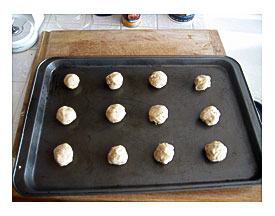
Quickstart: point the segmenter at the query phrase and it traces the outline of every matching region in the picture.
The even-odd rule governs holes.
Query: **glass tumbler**
[[[93,21],[93,15],[85,14],[58,14],[54,15],[56,23],[61,29],[66,30],[79,30],[88,29],[88,27],[92,25]]]

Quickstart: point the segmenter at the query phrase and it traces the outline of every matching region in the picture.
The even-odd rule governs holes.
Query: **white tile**
[[[45,29],[46,31],[50,31],[63,30],[54,22],[51,22],[47,23],[47,25]]]
[[[89,25],[82,29],[83,30],[92,30],[93,22],[94,21],[92,21],[88,24]]]
[[[40,36],[42,32],[47,30],[48,22],[43,22],[39,29],[39,34]]]
[[[91,30],[120,30],[120,26],[118,25],[92,25]]]
[[[244,32],[248,33],[261,34],[262,32],[262,19],[257,16],[250,15],[252,16],[245,15],[241,16],[240,14],[239,16],[232,14],[234,15],[229,16],[223,15],[217,15],[209,14],[204,16],[206,18],[210,28],[212,29],[216,29],[224,31],[237,32]]]
[[[192,21],[187,22],[179,23],[176,22],[171,20],[167,14],[159,14],[161,15],[157,15],[157,21],[158,29],[192,29]]]
[[[74,22],[69,16],[67,20],[64,19],[63,25],[62,23],[58,24],[58,23],[55,19],[55,15],[52,15],[53,18],[51,18],[49,23],[47,25],[45,30],[48,31],[65,30],[89,30],[93,27],[90,27],[93,25],[94,21],[91,14],[90,16],[89,14],[84,17],[86,18],[83,18],[82,23],[88,23],[88,25],[81,29],[81,22],[79,21]]]
[[[44,21],[42,22],[49,22],[51,17],[51,14],[44,14]]]
[[[155,15],[143,14],[141,18],[141,22],[139,26],[137,27],[141,27],[156,28],[157,26],[157,15]]]
[[[51,14],[49,20],[46,22],[52,23],[56,23],[56,20],[57,16],[62,16],[65,22],[66,20],[66,23],[74,23],[74,20],[73,20],[78,14],[55,14]],[[89,15],[93,16],[90,14],[80,14],[78,15]]]
[[[62,16],[67,23],[73,23],[73,19],[71,19],[75,16],[77,16],[77,14],[51,14],[50,18],[48,22],[51,23],[56,23],[56,20],[57,16]],[[67,19],[64,18],[68,17],[67,18]]]
[[[195,14],[195,15],[192,21],[191,20],[192,24],[193,29],[210,29],[210,27],[204,14]]]
[[[55,18],[55,14],[51,14],[49,19],[48,22],[51,23],[49,22],[54,23],[56,22]]]
[[[13,53],[12,56],[12,81],[15,82],[26,82],[29,76],[30,69],[33,62],[35,56],[36,50],[32,49],[29,49],[29,50],[19,53]]]
[[[19,101],[21,97],[23,90],[25,86],[25,83],[17,82],[12,82],[12,116],[14,117],[15,114],[19,103]]]
[[[111,26],[113,25],[120,26],[121,20],[121,15],[119,14],[114,14],[116,15],[106,16],[101,16],[93,15],[94,24],[97,25],[106,25]]]
[[[137,27],[144,28],[150,28],[154,29],[157,28],[157,15],[153,14],[142,14],[141,18],[141,22],[139,26]]]

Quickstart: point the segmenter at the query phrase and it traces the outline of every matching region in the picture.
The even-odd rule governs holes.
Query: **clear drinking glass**
[[[56,23],[61,29],[66,30],[80,30],[87,29],[92,25],[93,21],[93,17],[92,15],[84,14],[58,14],[54,15]]]

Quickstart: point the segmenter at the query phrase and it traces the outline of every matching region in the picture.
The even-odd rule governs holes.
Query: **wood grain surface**
[[[102,30],[83,31],[61,31],[43,32],[40,37],[39,44],[33,64],[30,73],[29,83],[27,89],[22,109],[23,115],[20,116],[19,124],[14,143],[13,153],[13,157],[16,157],[23,125],[24,117],[30,94],[36,69],[40,62],[49,57],[58,56],[102,56],[135,55],[226,55],[225,51],[218,33],[216,30]],[[250,186],[245,187],[218,189],[176,192],[151,193],[129,194],[100,195],[84,196],[65,196],[43,197],[25,197],[20,195],[13,186],[12,191],[12,201],[109,201],[143,201],[147,202],[174,201],[187,201],[191,202],[196,201],[202,202],[209,201],[229,201],[231,202],[244,201],[262,202],[262,186]]]
[[[225,53],[217,31],[201,30],[136,30],[130,31],[106,30],[104,31],[97,30],[93,31],[57,31],[43,34],[44,40],[43,49],[45,57],[56,56],[88,56],[121,55],[224,55]]]

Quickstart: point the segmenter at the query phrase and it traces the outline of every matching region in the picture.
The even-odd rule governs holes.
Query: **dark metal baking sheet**
[[[261,184],[262,173],[261,164],[261,124],[259,119],[240,66],[234,59],[224,56],[118,56],[116,57],[55,57],[47,59],[38,66],[34,83],[26,115],[13,177],[15,188],[22,194],[27,196],[36,195],[103,194],[118,193],[170,191],[256,185]],[[226,159],[219,163],[212,163],[205,157],[204,146],[215,140],[221,140],[228,148],[228,154]],[[59,167],[53,158],[53,148],[65,142],[69,143],[74,151],[74,161],[66,167]],[[158,164],[153,158],[153,152],[160,142],[167,142],[173,144],[175,148],[174,160],[167,165]],[[113,145],[124,145],[128,151],[129,157],[127,164],[120,166],[109,165],[107,161],[107,153]],[[162,104],[167,106],[169,110],[169,119],[162,125],[155,125],[148,121],[148,111],[151,105]],[[221,112],[221,119],[217,125],[210,127],[203,124],[199,119],[199,115],[203,108],[210,105],[215,105]],[[105,117],[105,111],[108,105],[118,103],[125,106],[127,114],[123,121],[117,124],[110,124]],[[72,124],[65,126],[59,123],[55,117],[57,109],[64,105],[74,108],[78,116]],[[149,75],[156,70],[163,70],[168,75],[168,83],[163,89],[156,89],[150,86],[148,79]],[[113,91],[109,90],[105,82],[106,75],[114,71],[120,71],[124,78],[124,84],[119,90]],[[194,78],[200,74],[209,74],[212,78],[212,87],[203,92],[195,92],[193,84]],[[80,86],[74,90],[67,89],[63,83],[64,76],[69,73],[76,73],[80,78]]]

